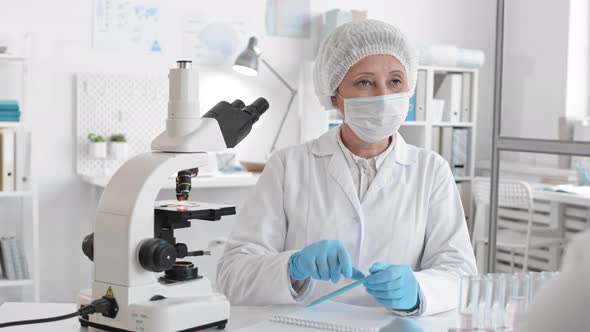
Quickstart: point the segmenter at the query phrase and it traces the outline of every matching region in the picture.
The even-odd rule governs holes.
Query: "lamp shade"
[[[257,75],[258,69],[258,61],[260,53],[256,46],[257,46],[257,41],[256,37],[251,37],[248,44],[247,48],[239,54],[239,55],[236,59],[232,68],[237,72],[250,76],[254,76]]]

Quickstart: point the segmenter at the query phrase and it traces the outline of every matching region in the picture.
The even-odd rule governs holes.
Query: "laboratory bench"
[[[255,186],[259,177],[259,173],[243,172],[238,172],[236,173],[222,173],[214,175],[201,175],[197,176],[192,179],[192,187],[196,189],[203,188],[228,188],[251,187]],[[100,188],[104,188],[110,180],[111,176],[97,176],[81,175],[82,180],[87,183]],[[174,178],[171,177],[169,183],[162,189],[174,189]]]
[[[24,303],[8,302],[0,305],[0,323],[5,322],[19,320],[44,318],[68,314],[76,311],[76,305],[72,303]],[[251,327],[257,324],[266,322],[275,315],[287,314],[303,307],[296,305],[279,305],[275,306],[261,306],[257,307],[249,306],[232,306],[230,319],[224,331],[238,331],[243,328]],[[408,329],[400,332],[448,332],[449,328],[457,327],[458,319],[456,312],[451,312],[420,318],[402,318],[414,321],[408,325]],[[49,332],[97,332],[101,331],[93,328],[82,328],[76,317],[62,321],[49,323],[6,328],[2,331],[9,332],[24,332],[28,331]],[[280,331],[317,331],[310,328],[299,328],[285,325]],[[261,328],[260,332],[270,330]],[[210,331],[220,331],[215,328]],[[392,315],[392,320],[397,318]]]

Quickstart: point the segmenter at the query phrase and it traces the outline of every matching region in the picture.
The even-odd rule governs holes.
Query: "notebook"
[[[267,322],[239,330],[240,332],[257,331],[300,331],[304,328],[313,328],[317,330],[351,332],[375,332],[382,331],[396,319],[394,315],[386,309],[379,307],[364,307],[328,301],[316,306],[299,310],[292,313],[274,316]],[[278,326],[283,324],[283,328]]]

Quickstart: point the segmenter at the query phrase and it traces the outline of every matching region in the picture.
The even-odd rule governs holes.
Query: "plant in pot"
[[[111,154],[114,159],[126,159],[128,155],[128,144],[126,139],[123,134],[114,134],[110,136],[110,148]]]
[[[107,152],[107,147],[106,142],[103,136],[94,134],[95,133],[89,133],[88,138],[90,142],[89,149],[89,155],[96,159],[102,159],[106,158]]]

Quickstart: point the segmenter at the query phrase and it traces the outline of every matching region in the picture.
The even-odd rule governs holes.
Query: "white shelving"
[[[446,127],[465,128],[470,128],[474,126],[474,123],[460,122],[439,122],[435,123],[432,123],[432,126],[435,127]]]
[[[0,53],[0,61],[23,61],[27,60],[27,57],[19,55],[12,54]]]
[[[36,282],[35,281],[34,279],[23,279],[19,280],[0,280],[0,287],[16,287],[23,286],[32,285]]]
[[[20,122],[0,122],[0,128],[16,128],[20,127]]]
[[[29,268],[31,279],[14,280],[0,279],[0,289],[12,287],[32,287],[32,292],[28,293],[32,295],[33,301],[40,302],[39,261],[39,240],[38,199],[35,177],[33,173],[34,167],[30,164],[29,174],[28,179],[30,187],[26,190],[12,191],[0,191],[0,199],[21,200],[21,204],[13,204],[7,205],[11,209],[21,209],[20,216],[20,225],[16,225],[20,229],[20,233],[16,234],[22,244]],[[24,39],[24,46],[25,54],[0,54],[0,65],[5,66],[16,66],[21,69],[20,81],[13,84],[21,84],[21,94],[13,99],[19,99],[19,104],[21,111],[21,117],[20,122],[0,122],[0,128],[7,128],[30,131],[32,127],[30,121],[34,118],[30,107],[29,94],[29,85],[31,81],[30,73],[29,54],[32,44],[32,36],[28,33]],[[31,135],[29,150],[30,155],[28,160],[33,161],[32,155],[34,154],[32,141],[34,136]],[[0,236],[4,236],[8,234],[0,234]]]
[[[0,198],[9,197],[28,197],[32,196],[32,191],[0,191]]]
[[[434,150],[448,158],[438,147],[439,143],[443,140],[443,136],[452,137],[454,129],[463,129],[467,130],[467,144],[466,156],[465,175],[456,175],[455,180],[460,190],[467,216],[470,217],[472,213],[471,209],[472,205],[471,198],[471,182],[475,173],[475,146],[477,115],[478,91],[478,69],[468,68],[442,67],[428,66],[420,66],[418,70],[425,73],[426,96],[424,114],[426,121],[420,123],[419,128],[412,128],[411,122],[405,122],[400,131],[408,143],[421,147]],[[469,110],[467,122],[463,118],[462,121],[433,121],[432,109],[435,92],[438,87],[434,85],[444,76],[450,74],[463,74],[463,79],[469,78],[468,84],[469,97],[467,105],[464,99],[461,103],[461,109],[467,106]]]

